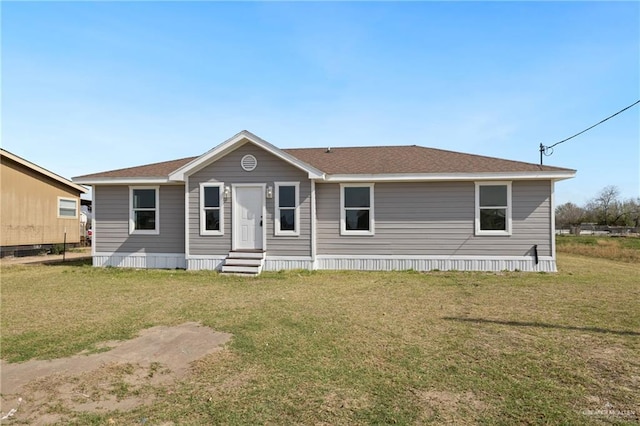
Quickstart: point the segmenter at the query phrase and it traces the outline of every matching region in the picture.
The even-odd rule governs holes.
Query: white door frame
[[[262,231],[262,250],[266,251],[267,246],[266,229],[266,204],[265,199],[266,183],[241,183],[239,184],[232,184],[232,216],[232,250],[236,250],[237,245],[236,242],[236,238],[240,235],[240,231],[238,227],[240,221],[235,218],[239,211],[236,204],[237,188],[243,188],[252,187],[261,189],[261,209]]]

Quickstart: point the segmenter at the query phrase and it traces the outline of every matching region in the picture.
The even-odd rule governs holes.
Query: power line
[[[610,119],[640,103],[640,100],[639,100],[604,119],[593,125],[567,138],[553,144],[549,146],[546,146],[541,143],[540,146],[540,163],[542,166],[542,154],[549,156],[553,154],[553,147],[565,142],[582,134],[605,122]],[[551,150],[550,152],[547,150]]]

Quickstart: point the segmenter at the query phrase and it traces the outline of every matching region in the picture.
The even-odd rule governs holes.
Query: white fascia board
[[[43,175],[61,183],[78,191],[82,193],[87,193],[88,189],[81,186],[76,182],[74,182],[56,174],[29,161],[22,158],[3,149],[2,148],[1,154],[11,160],[37,172]]]
[[[288,163],[308,173],[309,179],[323,179],[324,173],[317,169],[301,161],[248,131],[244,130],[202,155],[173,172],[169,176],[169,180],[176,181],[184,181],[185,177],[194,173],[213,162],[246,143],[252,143]]]
[[[179,184],[183,184],[183,182],[179,182],[171,181],[166,178],[92,178],[84,179],[80,178],[73,178],[75,182],[84,185],[94,186],[97,185],[136,185],[171,184],[175,185]]]
[[[574,177],[576,173],[573,171],[569,172],[559,171],[543,171],[539,172],[518,172],[496,173],[458,173],[436,174],[340,174],[326,175],[323,181],[328,182],[402,182],[425,181],[464,181],[473,180],[473,181],[486,180],[553,180],[557,181]]]

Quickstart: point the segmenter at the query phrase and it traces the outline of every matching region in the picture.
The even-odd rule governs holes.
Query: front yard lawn
[[[225,350],[195,362],[190,375],[176,383],[155,387],[149,403],[126,410],[103,413],[75,413],[57,405],[49,408],[64,415],[65,422],[83,424],[315,424],[637,424],[640,415],[640,265],[566,254],[560,255],[558,274],[517,273],[407,272],[296,272],[266,273],[254,279],[203,272],[97,269],[81,263],[66,265],[11,266],[2,269],[1,308],[1,359],[12,362],[65,357],[84,351],[97,352],[102,341],[130,339],[147,327],[195,322],[234,335]]]

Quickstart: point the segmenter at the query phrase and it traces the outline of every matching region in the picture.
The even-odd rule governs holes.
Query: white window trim
[[[343,184],[340,184],[340,235],[351,236],[370,236],[375,235],[374,192],[374,183],[347,183]],[[344,195],[344,189],[349,187],[366,187],[370,188],[369,224],[369,230],[365,231],[359,230],[346,230],[346,215]]]
[[[62,219],[77,219],[78,217],[78,199],[66,197],[62,197],[58,196],[57,199],[57,218]],[[74,216],[64,216],[60,214],[60,208],[61,210],[60,202],[62,201],[73,201],[75,204],[75,212]]]
[[[482,182],[475,182],[475,235],[482,236],[508,236],[512,235],[512,181],[484,181]],[[480,211],[481,209],[479,204],[480,190],[480,186],[506,186],[507,190],[506,222],[506,230],[480,230]],[[498,206],[497,208],[505,208],[502,206]],[[497,207],[486,207],[489,208],[495,208]]]
[[[275,192],[274,203],[275,207],[274,228],[274,235],[279,236],[300,236],[300,217],[299,194],[300,182],[274,182]],[[295,186],[294,222],[294,231],[284,230],[284,231],[280,229],[280,218],[279,193],[279,186]]]
[[[160,186],[130,186],[129,189],[129,235],[159,235],[160,231],[160,207],[159,196]],[[155,230],[136,230],[135,227],[133,203],[133,191],[140,189],[155,189],[155,210],[156,215],[155,220]],[[148,210],[153,210],[151,209],[145,209]]]
[[[200,208],[199,212],[200,218],[200,236],[217,236],[224,235],[224,203],[223,201],[224,183],[220,182],[213,183],[205,182],[200,182],[199,199],[199,204]],[[220,226],[220,230],[206,230],[206,219],[204,201],[205,200],[204,191],[208,187],[218,187],[219,191],[219,202],[220,218],[219,222]]]

